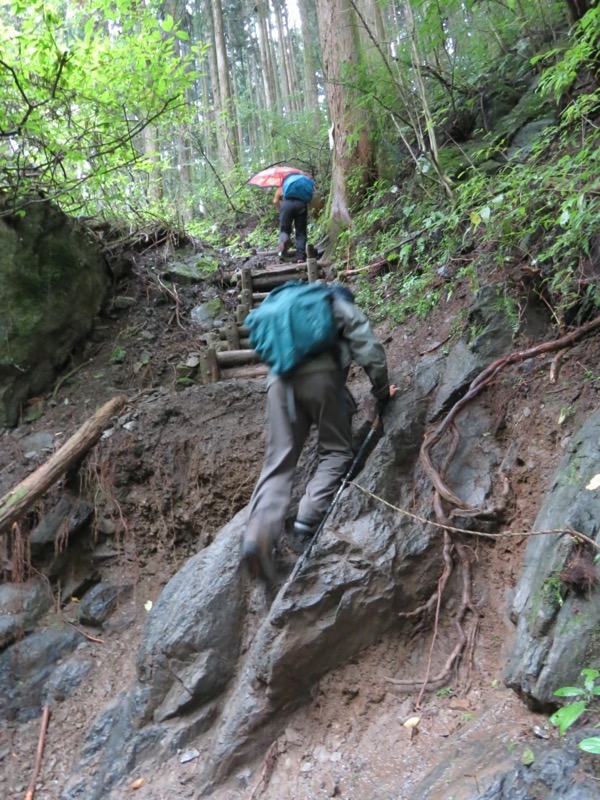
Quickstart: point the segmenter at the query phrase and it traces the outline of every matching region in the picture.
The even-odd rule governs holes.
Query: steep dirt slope
[[[131,397],[125,420],[87,457],[85,473],[100,516],[115,521],[114,556],[101,564],[102,577],[132,580],[135,590],[100,633],[102,644],[82,641],[95,663],[92,671],[73,696],[53,709],[37,797],[52,800],[58,798],[86,727],[103,705],[131,682],[145,609],[186,558],[211,541],[221,525],[248,501],[261,464],[264,393],[261,380],[179,389],[175,365],[197,348],[199,332],[189,321],[190,308],[213,293],[202,285],[178,286],[176,301],[147,280],[142,266],[122,293],[135,298],[134,304],[103,319],[94,342],[51,394],[32,403],[25,413],[32,419],[0,439],[0,490],[4,493],[48,455],[41,452],[32,457],[28,437],[41,432],[69,436],[102,401],[123,390]],[[423,696],[419,710],[414,708],[418,693],[400,694],[388,679],[424,676],[429,659],[442,662],[457,643],[453,614],[462,587],[451,584],[431,652],[433,623],[415,624],[408,637],[391,635],[319,682],[310,705],[296,713],[285,734],[275,741],[262,762],[242,771],[214,794],[214,798],[304,798],[338,796],[355,800],[414,799],[413,786],[439,761],[455,761],[457,770],[468,776],[478,739],[495,734],[504,738],[507,752],[526,746],[535,726],[547,731],[547,719],[531,714],[502,683],[502,672],[514,628],[507,615],[507,603],[518,574],[525,538],[509,534],[530,529],[549,479],[573,431],[598,404],[600,343],[597,337],[582,342],[563,355],[557,382],[550,383],[551,355],[509,369],[485,395],[495,423],[495,436],[518,439],[518,455],[511,483],[512,503],[506,534],[493,541],[473,537],[470,543],[476,555],[475,598],[482,615],[471,657],[444,688]],[[421,352],[447,347],[460,331],[471,295],[467,285],[455,289],[451,300],[441,303],[424,323],[411,319],[403,327],[380,330],[395,379],[402,384]],[[198,763],[192,750],[160,765],[147,764],[130,778],[142,783],[135,796],[146,800],[176,800],[194,796]],[[3,727],[0,742],[0,789],[3,796],[23,792],[33,767],[39,720]],[[76,602],[48,615],[48,625],[62,615],[73,620]],[[515,344],[515,348],[533,344],[543,331],[541,326]],[[413,736],[402,723],[415,714],[422,718]],[[350,383],[364,383],[357,370]],[[56,488],[44,503],[51,508]],[[122,798],[126,786],[112,793]]]

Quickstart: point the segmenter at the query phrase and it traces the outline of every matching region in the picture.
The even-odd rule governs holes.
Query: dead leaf
[[[453,698],[449,703],[449,708],[453,710],[467,711],[470,710],[470,705],[469,701],[465,698]]]
[[[131,783],[130,788],[132,790],[137,790],[141,788],[144,784],[146,780],[142,777],[137,779]]]
[[[586,489],[592,491],[596,489],[600,488],[600,473],[598,473],[592,478],[588,484],[587,483]]]

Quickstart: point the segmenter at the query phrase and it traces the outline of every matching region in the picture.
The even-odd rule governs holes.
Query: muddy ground
[[[197,349],[202,332],[190,320],[191,308],[214,294],[214,287],[202,284],[171,285],[168,293],[152,277],[153,257],[139,259],[131,276],[118,292],[136,299],[130,308],[109,310],[98,323],[94,337],[64,370],[53,390],[24,408],[22,425],[0,437],[0,491],[3,495],[49,456],[49,451],[35,448],[35,434],[52,432],[57,448],[104,401],[124,391],[131,398],[120,419],[88,455],[81,470],[84,491],[97,508],[97,539],[108,555],[93,568],[105,579],[133,582],[134,591],[101,631],[81,628],[83,643],[95,665],[73,697],[53,707],[36,799],[58,800],[88,724],[105,703],[133,682],[135,657],[148,601],[155,601],[164,585],[189,556],[211,542],[223,524],[247,503],[260,467],[262,450],[264,378],[181,388],[177,364]],[[551,354],[509,369],[484,396],[496,422],[493,433],[501,442],[518,437],[519,456],[512,480],[511,518],[495,542],[473,537],[471,544],[476,554],[475,597],[482,614],[473,656],[442,690],[424,694],[419,708],[414,708],[419,692],[400,694],[388,679],[424,676],[431,653],[431,622],[389,635],[319,682],[310,704],[296,713],[285,731],[261,761],[242,770],[212,796],[219,800],[250,798],[303,800],[336,796],[350,800],[418,800],[413,787],[439,763],[450,770],[439,776],[436,798],[448,800],[443,788],[451,773],[462,776],[463,786],[473,786],[478,740],[498,737],[507,754],[524,749],[537,731],[555,737],[544,715],[531,714],[501,680],[514,629],[507,612],[517,578],[527,538],[513,533],[531,529],[544,492],[571,435],[599,402],[600,338],[583,341],[564,354],[556,383],[550,383]],[[416,358],[431,347],[449,348],[462,328],[472,289],[465,283],[439,304],[424,322],[412,317],[401,327],[378,326],[396,382],[408,381]],[[190,751],[162,764],[145,764],[110,796],[123,797],[128,789],[142,800],[180,800],[194,796],[198,761]],[[0,730],[0,796],[23,796],[33,768],[40,720],[10,724]],[[451,584],[433,647],[433,664],[442,664],[455,645],[454,609],[461,587]],[[65,481],[55,486],[22,525],[23,532],[57,502]],[[62,617],[75,621],[76,593],[43,620],[50,626]],[[365,378],[355,369],[349,386],[359,395],[365,394]],[[402,724],[414,714],[421,718],[414,736]],[[515,350],[538,343],[533,334],[516,342]],[[85,635],[101,638],[101,643],[89,641]]]

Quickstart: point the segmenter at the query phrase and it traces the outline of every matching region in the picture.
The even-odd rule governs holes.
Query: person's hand
[[[399,388],[395,385],[390,385],[389,390],[389,397],[391,400],[394,396],[399,390]]]

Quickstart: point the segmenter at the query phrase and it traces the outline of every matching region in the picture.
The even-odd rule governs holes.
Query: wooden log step
[[[253,269],[251,272],[253,283],[256,278],[261,278],[274,275],[280,275],[295,274],[301,271],[306,271],[306,264],[299,264],[292,263],[288,264],[279,264],[269,268],[261,269]],[[227,272],[222,273],[221,277],[224,282],[237,284],[241,284],[242,280],[242,270]]]
[[[221,372],[221,380],[244,379],[263,377],[267,375],[269,369],[264,365],[259,364],[243,367],[235,367],[223,369]]]
[[[239,338],[247,338],[249,335],[249,330],[244,326],[237,326],[237,330]],[[228,339],[227,330],[227,325],[222,328],[218,328],[219,336],[220,340]]]
[[[278,275],[267,276],[253,279],[253,288],[258,291],[262,291],[275,288],[291,280],[298,280],[307,281],[307,271],[300,271],[294,274]]]
[[[217,364],[222,368],[259,363],[260,359],[258,355],[254,350],[247,349],[234,351],[233,350],[223,351],[216,353]]]

